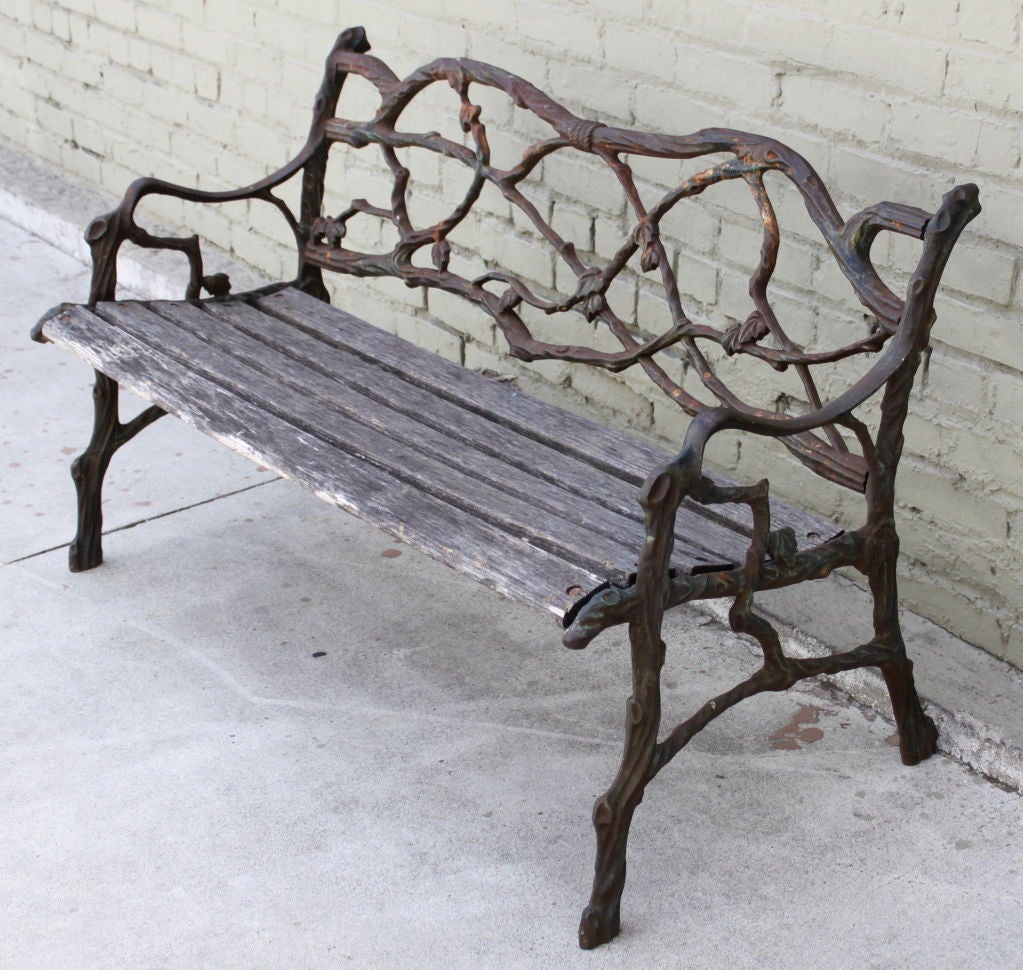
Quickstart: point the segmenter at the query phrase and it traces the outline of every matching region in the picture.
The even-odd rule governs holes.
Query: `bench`
[[[634,681],[626,706],[625,749],[616,779],[593,807],[598,852],[592,895],[580,922],[579,944],[594,948],[618,934],[628,827],[646,786],[698,731],[734,704],[761,691],[780,691],[807,677],[878,666],[889,689],[904,763],[913,765],[936,751],[937,729],[921,708],[899,627],[895,570],[899,545],[894,519],[894,484],[912,383],[929,338],[936,287],[956,239],[979,209],[974,185],[954,187],[934,213],[886,201],[843,219],[808,161],[773,139],[721,128],[674,137],[622,129],[577,117],[522,79],[475,60],[441,59],[401,80],[373,56],[361,27],[344,31],[329,54],[308,140],[295,159],[270,176],[238,191],[205,192],[146,178],[133,182],[121,204],[86,230],[94,265],[89,304],[56,307],[37,324],[32,336],[70,348],[96,369],[94,436],[71,470],[78,492],[78,533],[70,548],[71,570],[88,570],[102,562],[101,486],[113,452],[167,412],[511,598],[545,609],[563,622],[565,646],[581,649],[614,624],[628,624]],[[518,361],[557,360],[611,371],[638,367],[692,418],[677,454],[667,453],[419,348],[330,305],[323,271],[355,276],[382,276],[464,297],[494,320]],[[749,280],[750,314],[724,328],[687,316],[660,224],[676,205],[723,183],[746,183],[763,229],[760,258]],[[779,248],[778,223],[764,176],[773,173],[794,185],[817,231],[873,324],[838,348],[809,351],[788,336],[768,296]],[[224,274],[205,275],[198,237],[155,236],[135,222],[136,206],[150,194],[205,204],[252,200],[276,206],[297,241],[296,279],[236,296]],[[694,599],[730,597],[730,627],[757,640],[764,662],[753,675],[706,703],[687,721],[661,732],[659,672],[665,652],[660,629],[665,611]],[[863,573],[874,596],[874,638],[845,652],[810,659],[785,656],[777,631],[753,609],[755,593],[825,577],[841,566]],[[767,480],[741,486],[705,471],[702,456],[711,437],[727,429],[776,439],[816,475],[865,496],[865,524],[836,534],[818,519],[771,499]],[[602,260],[559,235],[522,189],[557,152],[585,154],[610,167],[629,205],[634,228],[611,259]],[[545,289],[496,264],[472,278],[459,274],[458,231],[485,186],[500,193],[554,249],[573,281],[571,293]],[[182,252],[191,266],[183,301],[115,301],[118,251],[124,242]],[[322,213],[328,150],[333,143],[379,151],[392,188],[387,207],[356,199],[336,217]],[[467,167],[465,198],[436,224],[415,226],[408,209],[410,174],[398,151],[432,152]],[[546,125],[550,133],[504,170],[493,164],[482,109],[469,98],[473,86],[490,87]],[[646,332],[613,310],[607,291],[630,263],[662,284],[669,323],[659,335]],[[751,405],[724,381],[734,358],[797,375],[806,399],[790,412]],[[435,84],[450,85],[458,99],[463,141],[397,127],[398,119],[419,93]],[[871,244],[882,230],[922,241],[904,299],[882,282],[870,259]],[[626,156],[689,160],[711,155],[711,163],[645,206]],[[590,323],[615,339],[617,349],[547,342],[532,318]],[[360,76],[379,90],[380,108],[368,121],[334,117],[341,88],[347,76]],[[815,368],[861,356],[862,377],[825,400],[814,381]],[[349,229],[364,219],[379,220],[398,240],[375,251],[354,248]],[[120,385],[153,403],[129,421],[118,416]],[[301,202],[297,217],[273,190],[300,174]],[[857,411],[878,394],[881,408],[874,428]],[[679,361],[708,404],[668,364]]]

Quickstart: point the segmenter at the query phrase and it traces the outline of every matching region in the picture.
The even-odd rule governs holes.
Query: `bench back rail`
[[[685,137],[619,129],[575,116],[528,82],[496,67],[467,59],[439,59],[400,79],[374,56],[360,27],[342,32],[328,58],[307,142],[292,162],[253,185],[226,193],[188,190],[153,179],[138,179],[119,208],[93,222],[87,233],[96,266],[90,302],[112,299],[116,278],[116,254],[122,242],[182,251],[192,264],[187,296],[195,299],[204,288],[218,295],[230,286],[222,275],[204,276],[198,238],[155,237],[135,223],[134,210],[144,196],[156,193],[196,202],[265,201],[280,210],[297,240],[301,288],[326,300],[322,269],[358,276],[393,276],[412,286],[443,289],[477,305],[497,322],[514,357],[524,360],[558,359],[619,371],[638,364],[661,390],[692,416],[710,407],[668,375],[657,354],[678,347],[719,407],[736,416],[746,430],[778,437],[803,463],[822,476],[857,491],[865,491],[869,464],[862,452],[862,428],[849,428],[850,409],[873,395],[891,374],[893,354],[877,362],[835,409],[823,400],[812,368],[881,350],[897,330],[915,330],[907,339],[914,344],[931,322],[933,293],[944,264],[937,251],[923,252],[913,278],[924,282],[901,299],[881,280],[870,259],[870,247],[880,231],[922,238],[933,215],[913,207],[884,201],[843,220],[817,173],[798,153],[773,139],[726,129],[707,129]],[[678,281],[659,229],[664,218],[683,200],[737,179],[748,185],[763,228],[762,254],[748,281],[753,308],[745,320],[723,329],[691,319],[683,306]],[[813,222],[858,299],[876,321],[874,332],[837,348],[809,352],[790,339],[767,293],[777,264],[781,232],[764,176],[774,171],[796,186]],[[596,157],[614,172],[634,217],[632,231],[606,263],[582,255],[548,223],[522,190],[522,184],[552,154],[568,149]],[[523,213],[575,276],[577,286],[571,294],[546,293],[500,267],[470,280],[451,269],[451,233],[467,219],[486,182]],[[715,344],[727,355],[749,355],[780,371],[792,368],[801,383],[810,415],[782,416],[747,403],[728,386],[700,344]],[[329,149],[334,142],[360,148],[377,145],[393,178],[389,209],[358,198],[335,217],[321,213]],[[446,217],[432,225],[414,226],[408,210],[409,171],[398,159],[401,148],[433,152],[464,164],[472,174],[465,196]],[[498,89],[550,127],[552,136],[528,147],[517,164],[505,170],[492,164],[483,112],[469,97],[473,84]],[[613,282],[638,253],[641,273],[659,273],[670,318],[662,334],[648,335],[613,310],[606,296]],[[460,100],[459,121],[470,145],[460,144],[435,132],[398,131],[400,116],[421,92],[438,82],[452,86]],[[550,342],[535,337],[519,311],[524,303],[549,315],[576,313],[601,322],[622,347],[617,352]],[[624,155],[686,159],[728,155],[680,183],[649,207],[644,204]],[[342,87],[349,74],[365,78],[378,89],[381,104],[372,119],[358,121],[334,117]],[[362,252],[344,244],[350,222],[361,215],[384,220],[398,233],[389,252]],[[969,218],[971,186],[964,186],[938,210],[953,238]],[[301,172],[303,178],[298,218],[272,190]],[[428,247],[431,266],[416,265],[414,256]]]

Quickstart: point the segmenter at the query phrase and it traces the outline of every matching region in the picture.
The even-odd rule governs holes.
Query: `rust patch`
[[[382,557],[391,559],[399,557],[402,555],[401,550],[394,548],[388,548],[381,553]]]

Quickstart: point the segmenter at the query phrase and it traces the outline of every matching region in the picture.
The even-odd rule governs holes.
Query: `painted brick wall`
[[[440,54],[489,60],[524,76],[579,113],[626,126],[681,133],[712,125],[759,131],[790,143],[815,165],[846,215],[885,198],[931,209],[955,182],[978,181],[985,211],[968,229],[945,276],[931,356],[914,396],[900,487],[905,602],[966,638],[1023,666],[1023,435],[1023,174],[1020,167],[1023,61],[1017,0],[844,0],[554,0],[389,0],[290,4],[251,0],[6,0],[0,10],[0,136],[116,195],[139,173],[214,189],[247,184],[288,160],[303,142],[324,56],[339,28],[362,22],[376,50],[401,74]],[[392,280],[340,285],[346,306],[418,342],[476,367],[513,368],[534,392],[595,408],[641,432],[678,442],[685,422],[636,369],[618,377],[564,364],[510,365],[489,320],[445,294],[414,294]],[[761,240],[748,196],[731,186],[692,205],[673,239],[684,298],[692,315],[718,323],[744,318],[750,307],[744,288]],[[824,342],[866,325],[848,286],[819,244],[796,194],[778,186],[776,200],[786,238],[773,289],[776,308],[795,333]],[[606,168],[551,158],[531,196],[579,248],[606,258],[629,231],[621,192]],[[161,220],[188,227],[275,277],[293,273],[286,230],[269,208],[242,204],[221,208],[154,207]],[[476,231],[455,254],[464,261],[494,259],[539,285],[571,285],[525,219],[496,194],[481,198]],[[770,476],[777,492],[850,524],[858,521],[856,497],[811,481],[786,453],[764,441],[730,438],[712,456],[741,477]],[[414,162],[414,214],[434,219],[464,186],[464,175],[432,158]],[[352,196],[386,200],[389,186],[361,152],[336,163],[327,209],[340,209]],[[537,123],[499,99],[483,99],[496,154],[514,152],[544,133]],[[644,327],[664,320],[664,298],[649,280],[632,275],[613,298]],[[782,378],[753,372],[735,376],[745,393],[775,406],[782,391],[797,402],[801,391]],[[453,130],[455,104],[449,92],[430,92],[415,116],[425,129]],[[911,241],[884,238],[881,260],[888,278],[903,285],[915,255]],[[645,191],[661,191],[680,177],[680,164],[636,160],[635,171]],[[582,321],[562,324],[563,341],[600,338]],[[371,102],[353,87],[344,105],[354,116]],[[851,376],[838,368],[827,386],[833,391]],[[378,229],[366,228],[367,245],[385,242]]]

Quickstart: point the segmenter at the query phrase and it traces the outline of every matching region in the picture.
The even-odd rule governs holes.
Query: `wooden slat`
[[[51,318],[44,327],[47,338],[74,351],[96,368],[128,388],[245,455],[313,490],[318,496],[368,520],[401,539],[509,597],[561,616],[572,598],[565,591],[576,586],[586,589],[601,581],[601,575],[564,560],[461,510],[345,452],[325,447],[321,438],[246,400],[81,307],[72,307]]]
[[[588,588],[610,574],[632,571],[643,537],[636,490],[651,470],[671,458],[666,453],[433,355],[295,290],[223,301],[100,304],[96,314],[77,306],[46,322],[46,336],[71,347],[111,377],[244,453],[505,594],[561,614],[570,603],[569,587]],[[747,547],[748,511],[738,506],[680,508],[674,567],[684,570],[741,561]],[[808,533],[830,534],[829,524],[774,502],[772,525],[793,524],[802,546]]]
[[[257,343],[267,361],[265,373],[136,303],[110,303],[97,306],[98,315],[145,342],[154,351],[175,359],[184,370],[195,373],[226,388],[236,396],[317,437],[327,447],[348,453],[445,501],[556,554],[598,573],[628,571],[641,542],[641,533],[625,540],[582,527],[545,508],[542,502],[529,502],[464,473],[455,462],[438,458],[388,435],[370,415],[366,424],[346,412],[325,396],[314,396],[307,385],[301,388],[281,382],[278,375],[291,369],[298,384],[317,377]],[[557,489],[548,486],[543,496],[552,506],[558,501]],[[454,458],[448,441],[445,459]],[[252,429],[252,438],[258,441],[259,427]],[[419,431],[424,437],[432,430],[422,426]]]
[[[590,419],[558,409],[433,354],[417,355],[415,372],[407,371],[408,342],[370,325],[339,308],[327,309],[323,303],[292,288],[255,300],[255,305],[293,322],[328,345],[346,349],[415,382],[529,436],[542,436],[544,441],[639,487],[649,472],[671,459],[671,455],[653,446],[612,431]],[[772,526],[791,526],[801,549],[838,532],[838,526],[777,500],[772,501]],[[697,507],[701,516],[718,521],[748,536],[752,519],[746,506],[721,505],[711,508]],[[724,485],[734,483],[712,473],[707,476]]]
[[[601,528],[615,536],[643,536],[636,486],[552,447],[433,394],[354,355],[331,347],[245,304],[230,302],[203,304],[206,311],[234,326],[228,333],[202,316],[196,307],[178,303],[150,304],[156,311],[190,324],[193,331],[239,355],[256,366],[263,350],[245,342],[246,334],[314,371],[303,370],[296,379],[305,387],[318,375],[328,381],[325,394],[339,394],[339,382],[349,388],[344,406],[356,414],[380,414],[380,406],[396,413],[382,419],[395,434],[404,428],[404,441],[423,439],[423,426],[443,432],[442,450],[465,468],[482,475],[493,484],[514,490],[521,497],[533,499],[549,493],[550,486],[557,486],[556,504],[550,510],[589,528]],[[746,538],[689,508],[679,510],[676,563],[680,568],[742,561],[747,547]],[[414,358],[405,361],[409,370],[418,370],[418,356],[430,353],[413,348]],[[635,526],[607,516],[601,506],[629,519]]]

